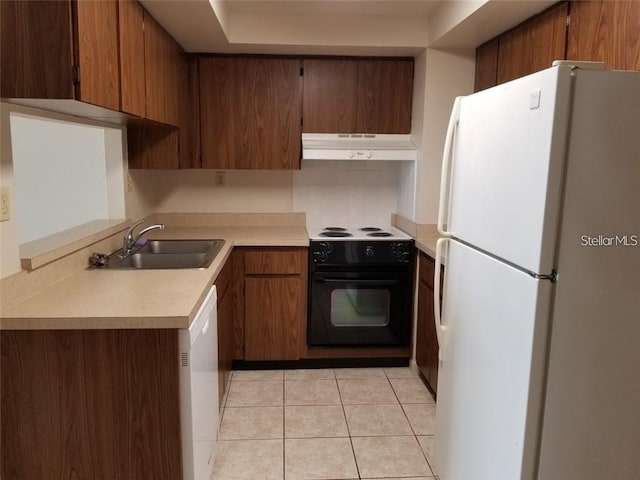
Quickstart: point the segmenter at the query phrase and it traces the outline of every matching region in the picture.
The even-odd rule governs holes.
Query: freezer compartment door
[[[456,130],[452,140],[452,153],[449,178],[443,178],[444,188],[449,199],[448,218],[442,219],[450,235],[533,272],[547,274],[552,271],[559,208],[570,102],[571,73],[569,67],[554,67],[461,99]]]
[[[536,280],[530,275],[455,241],[450,241],[447,248],[442,317],[445,333],[442,337],[436,418],[436,468],[441,480],[532,480],[534,474],[546,347],[547,322],[552,285],[549,281]]]

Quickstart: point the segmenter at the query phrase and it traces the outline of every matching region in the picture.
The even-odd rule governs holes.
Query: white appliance
[[[302,160],[397,160],[414,161],[417,157],[416,146],[412,143],[410,134],[316,134],[302,133]]]
[[[202,305],[188,330],[180,330],[179,335],[180,389],[180,397],[182,440],[183,480],[209,480],[212,475],[216,451],[219,425],[218,392],[217,312],[217,298],[216,287],[212,286]]]
[[[435,449],[436,470],[442,480],[574,480],[597,479],[628,480],[640,478],[640,217],[640,72],[609,72],[589,65],[579,69],[565,64],[456,100],[447,136],[443,166],[439,228],[445,237],[438,242],[437,262],[445,252],[446,267],[442,315],[438,312],[439,278],[435,280],[436,325],[440,350]]]

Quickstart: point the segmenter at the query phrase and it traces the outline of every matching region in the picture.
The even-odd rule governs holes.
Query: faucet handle
[[[125,234],[126,237],[131,237],[133,236],[133,232],[136,227],[144,223],[144,220],[140,220],[129,227]]]

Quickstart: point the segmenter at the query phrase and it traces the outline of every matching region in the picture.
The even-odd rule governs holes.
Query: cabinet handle
[[[445,344],[446,340],[445,336],[446,332],[446,326],[442,324],[440,304],[440,288],[441,268],[442,264],[441,259],[445,243],[451,240],[450,238],[445,237],[438,239],[436,244],[434,282],[434,315],[436,334],[439,347],[439,351],[438,355],[439,361],[443,361]]]
[[[456,97],[453,106],[446,134],[443,155],[441,177],[439,207],[437,228],[440,234],[444,236],[449,236],[450,232],[446,231],[444,228],[445,217],[448,213],[445,208],[449,195],[451,184],[449,173],[450,168],[453,143],[456,129],[460,119],[460,105],[462,97]]]

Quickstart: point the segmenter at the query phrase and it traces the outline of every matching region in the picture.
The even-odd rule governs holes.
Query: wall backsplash
[[[304,161],[300,171],[269,171],[225,170],[225,186],[216,185],[216,170],[131,170],[135,188],[142,197],[155,202],[155,212],[306,212],[307,225],[352,224],[390,224],[391,213],[398,213],[399,202],[407,195],[399,196],[401,182],[405,186],[408,168],[412,171],[413,166],[402,165],[397,162],[363,161],[354,162],[342,161]],[[412,212],[404,212],[409,208],[403,205],[402,214],[410,217]],[[411,184],[414,175],[408,175]]]
[[[225,185],[216,185],[215,170],[198,169],[194,170],[131,170],[135,183],[146,192],[152,189],[155,202],[155,212],[256,212],[292,212],[292,175],[290,171],[267,171],[225,170]]]
[[[323,226],[349,224],[353,225],[376,224],[389,224],[392,213],[396,212],[398,204],[398,186],[401,169],[397,162],[367,161],[303,161],[302,170],[293,173],[293,211],[306,212],[307,225]]]

